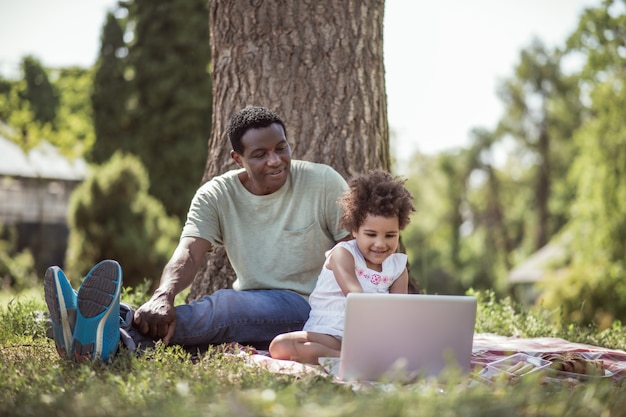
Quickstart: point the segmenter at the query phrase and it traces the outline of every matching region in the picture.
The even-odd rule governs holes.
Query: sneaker
[[[78,291],[77,298],[77,313],[76,324],[73,335],[72,348],[76,360],[93,359],[101,359],[107,362],[117,351],[120,339],[120,296],[122,285],[122,271],[120,265],[114,260],[105,260],[94,266],[84,279]]]
[[[64,272],[57,266],[52,266],[47,269],[44,278],[44,290],[45,300],[47,305],[52,326],[52,334],[56,347],[57,351],[61,357],[71,357],[72,339],[73,331],[76,318],[77,293],[72,287]]]

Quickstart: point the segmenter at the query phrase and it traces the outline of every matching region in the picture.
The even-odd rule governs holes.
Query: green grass
[[[261,368],[247,365],[241,358],[223,353],[216,347],[200,360],[194,360],[179,347],[160,347],[139,358],[123,350],[111,364],[94,363],[78,364],[58,358],[52,342],[44,337],[44,329],[35,312],[45,309],[42,297],[13,297],[0,311],[0,416],[176,416],[311,416],[319,417],[342,416],[596,416],[626,416],[626,386],[610,381],[588,383],[572,388],[562,385],[543,385],[536,379],[522,379],[518,384],[494,387],[469,384],[470,378],[452,375],[435,381],[422,381],[407,385],[355,385],[334,383],[329,377],[311,375],[302,377],[273,374]],[[480,298],[477,331],[506,335],[563,337],[569,340],[622,349],[626,341],[624,330],[617,325],[602,333],[589,329],[556,326],[550,312],[522,312],[508,300],[498,301],[490,294],[477,294]]]

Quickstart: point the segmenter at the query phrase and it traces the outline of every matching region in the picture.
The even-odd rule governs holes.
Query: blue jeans
[[[189,348],[205,349],[208,345],[232,342],[253,346],[259,349],[267,349],[271,341],[276,335],[290,331],[301,330],[309,315],[310,307],[307,301],[299,294],[286,290],[251,290],[241,291],[229,289],[222,289],[200,299],[186,304],[176,306],[176,329],[170,344],[177,344]],[[131,335],[135,341],[145,345],[146,338],[133,328]]]

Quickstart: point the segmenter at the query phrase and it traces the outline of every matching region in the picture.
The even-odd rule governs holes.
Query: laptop
[[[447,367],[455,367],[462,373],[469,373],[476,315],[477,301],[473,296],[443,295],[394,294],[351,293],[347,296],[344,333],[340,358],[320,358],[320,363],[339,379],[346,381],[410,381],[422,377],[438,376]]]

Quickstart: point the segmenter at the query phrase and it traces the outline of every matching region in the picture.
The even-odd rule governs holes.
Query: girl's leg
[[[272,358],[279,359],[293,360],[304,363],[317,364],[320,357],[340,357],[341,341],[330,335],[313,332],[301,331],[297,331],[280,335],[275,338],[270,345],[269,351]]]

